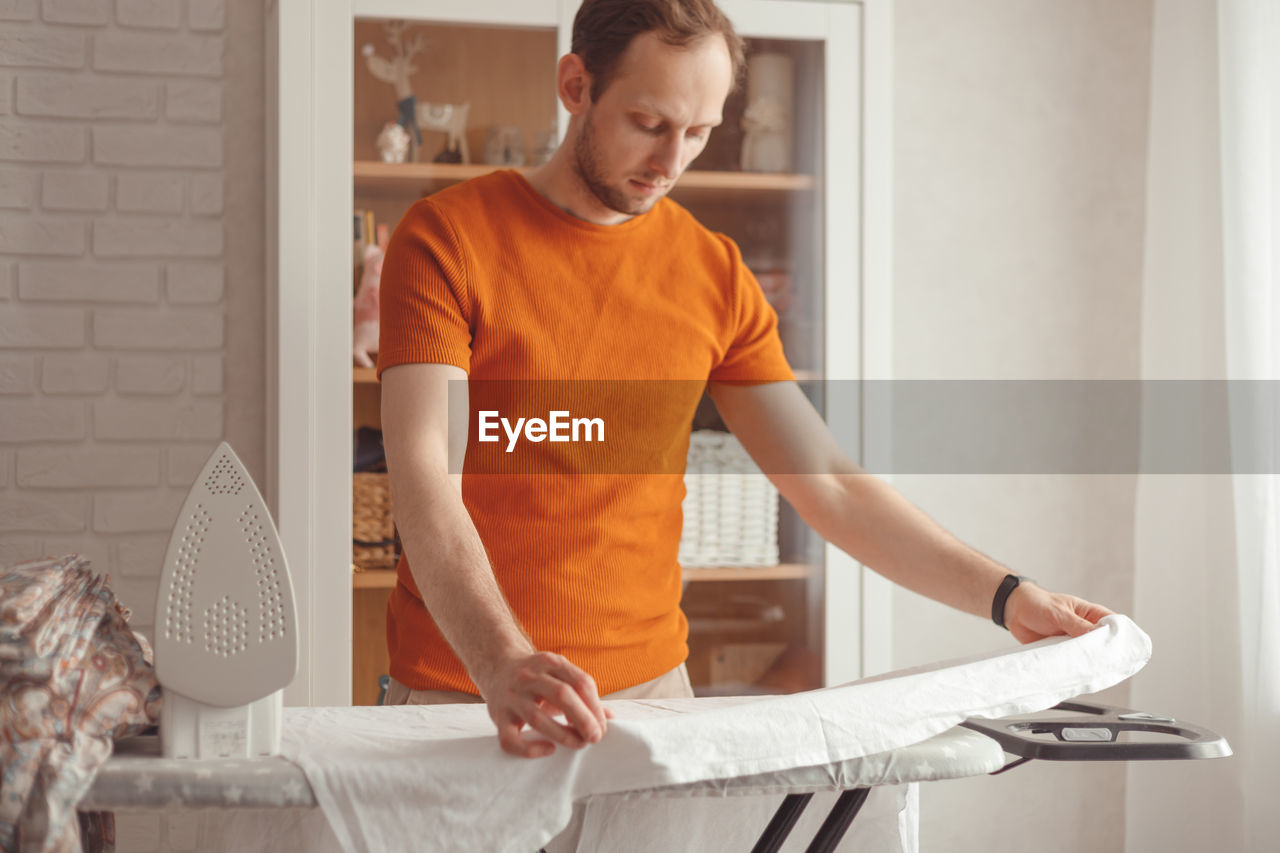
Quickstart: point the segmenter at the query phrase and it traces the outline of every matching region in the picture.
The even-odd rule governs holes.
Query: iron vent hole
[[[213,495],[239,495],[244,486],[245,480],[240,474],[238,468],[227,455],[223,454],[219,459],[205,481],[205,487]]]
[[[249,547],[255,576],[258,604],[258,643],[284,638],[285,632],[283,598],[276,558],[265,531],[265,520],[258,515],[253,504],[247,506],[238,519],[241,530]]]
[[[166,639],[189,644],[193,642],[193,633],[191,627],[191,600],[195,568],[204,538],[210,527],[211,516],[202,504],[197,504],[192,518],[185,529],[176,554],[172,578],[169,588],[165,611],[164,634]]]
[[[204,634],[206,651],[224,658],[228,658],[246,651],[249,632],[248,623],[248,611],[228,595],[225,595],[204,611]]]

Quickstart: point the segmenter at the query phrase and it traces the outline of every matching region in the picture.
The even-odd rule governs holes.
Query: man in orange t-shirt
[[[572,50],[558,62],[557,94],[571,117],[565,140],[550,162],[525,174],[503,171],[454,186],[416,204],[397,227],[383,262],[379,359],[385,445],[404,553],[387,610],[393,702],[485,701],[506,752],[531,757],[600,740],[608,720],[599,696],[691,696],[685,667],[687,624],[680,610],[681,476],[694,408],[705,387],[723,419],[806,522],[829,541],[897,583],[973,614],[993,615],[1021,641],[1088,631],[1108,609],[1025,582],[945,532],[881,480],[866,475],[844,454],[794,380],[777,335],[777,319],[732,241],[702,226],[664,195],[703,148],[742,65],[743,45],[712,0],[585,0],[575,19]],[[604,445],[555,440],[553,424],[522,432],[501,418],[558,412],[598,426]],[[523,738],[526,725],[549,740]]]

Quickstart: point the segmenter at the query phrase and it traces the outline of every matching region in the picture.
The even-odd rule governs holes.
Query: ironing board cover
[[[483,706],[405,706],[385,708],[286,708],[282,753],[302,767],[335,837],[344,851],[417,850],[537,850],[569,823],[574,802],[605,795],[774,773],[796,768],[820,768],[918,743],[975,716],[998,717],[1044,710],[1065,699],[1110,687],[1137,672],[1150,657],[1150,639],[1126,616],[1110,616],[1082,638],[1052,638],[1018,648],[886,675],[842,686],[788,696],[745,699],[694,699],[623,703],[604,741],[580,751],[558,750],[548,758],[525,760],[503,755]]]

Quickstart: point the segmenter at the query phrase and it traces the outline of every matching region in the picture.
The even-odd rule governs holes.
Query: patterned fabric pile
[[[81,851],[82,836],[75,806],[89,788],[100,765],[110,756],[114,739],[136,734],[158,722],[161,696],[146,639],[128,629],[128,615],[107,585],[108,579],[88,569],[88,562],[77,555],[31,561],[0,569],[0,823],[0,849],[7,851]],[[96,816],[85,822],[84,847],[101,850],[112,845],[110,816]]]

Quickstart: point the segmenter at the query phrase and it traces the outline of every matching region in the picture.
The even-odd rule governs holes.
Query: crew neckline
[[[614,225],[604,225],[590,222],[579,218],[560,208],[542,194],[518,171],[514,169],[503,170],[514,178],[516,183],[539,206],[565,224],[586,232],[605,236],[629,233],[644,225],[650,216],[667,198],[662,198],[649,210],[644,213],[636,215],[625,221]]]

